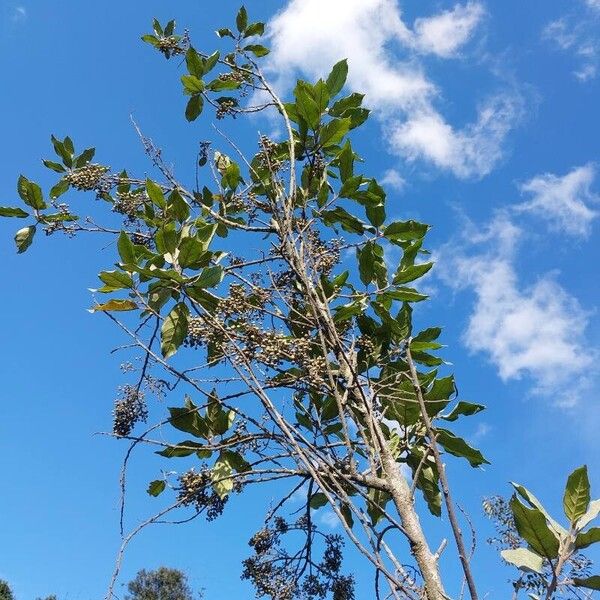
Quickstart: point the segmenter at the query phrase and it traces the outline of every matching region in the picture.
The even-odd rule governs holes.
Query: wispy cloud
[[[393,169],[388,169],[384,174],[382,178],[379,179],[380,184],[387,188],[389,188],[399,192],[403,191],[406,185],[406,181],[400,174],[397,170]]]
[[[578,66],[573,70],[573,75],[579,80],[583,82],[590,80],[596,77],[600,60],[600,0],[584,0],[589,9],[588,14],[583,16],[577,12],[570,13],[547,24],[542,33],[542,37],[564,52],[569,52],[576,58]]]
[[[21,6],[16,6],[11,9],[10,18],[11,22],[15,23],[24,22],[27,18],[27,10],[25,7],[20,5]]]
[[[553,230],[560,231],[573,236],[587,237],[590,233],[593,220],[598,217],[598,212],[588,205],[600,202],[600,196],[591,192],[591,187],[594,182],[596,173],[594,165],[588,164],[574,169],[562,177],[549,173],[536,176],[522,185],[520,190],[529,196],[528,200],[513,207],[520,212],[529,212],[547,221]]]
[[[593,353],[589,351],[585,338],[590,314],[557,282],[554,274],[548,272],[531,283],[522,283],[516,273],[514,259],[523,231],[513,223],[507,213],[499,213],[482,229],[468,223],[463,237],[448,244],[440,253],[438,271],[446,283],[456,289],[470,289],[475,295],[475,303],[464,334],[464,343],[470,351],[485,353],[503,381],[527,378],[532,382],[532,392],[551,399],[556,404],[567,407],[575,405],[590,385],[590,368],[594,362]]]
[[[427,75],[422,57],[425,53],[446,60],[459,55],[474,36],[484,16],[484,10],[479,2],[458,3],[453,9],[417,19],[412,27],[403,20],[399,4],[393,0],[291,0],[270,22],[271,50],[269,69],[277,76],[281,87],[290,85],[297,71],[313,78],[326,75],[330,67],[341,58],[348,58],[350,64],[349,87],[366,93],[366,102],[381,118],[381,124],[392,151],[404,159],[427,161],[462,178],[483,176],[490,172],[502,155],[506,136],[521,115],[521,100],[512,90],[483,102],[473,123],[457,129],[448,122],[435,106],[440,90]]]

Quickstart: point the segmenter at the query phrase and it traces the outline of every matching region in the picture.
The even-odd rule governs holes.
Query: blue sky
[[[368,161],[366,170],[386,182],[394,216],[422,219],[434,226],[428,243],[439,263],[426,285],[433,300],[418,314],[423,323],[443,325],[448,358],[454,365],[461,396],[489,407],[462,432],[482,449],[493,465],[474,473],[452,460],[449,466],[461,504],[471,513],[481,537],[475,569],[489,598],[507,598],[509,573],[483,541],[491,533],[479,510],[482,496],[508,492],[508,480],[523,482],[558,512],[564,479],[574,467],[587,463],[600,496],[598,373],[598,288],[600,181],[600,5],[597,0],[522,2],[417,2],[413,0],[247,0],[250,13],[271,23],[270,73],[283,92],[300,71],[309,78],[325,74],[333,63],[346,56],[350,62],[349,86],[365,93],[375,116],[354,144]],[[89,600],[103,597],[118,543],[117,482],[122,446],[93,432],[109,429],[116,387],[127,382],[111,349],[120,342],[108,320],[86,313],[96,272],[114,261],[114,249],[101,239],[39,239],[27,254],[17,257],[13,248],[14,221],[0,221],[0,250],[5,272],[1,302],[3,387],[0,414],[2,492],[0,496],[0,577],[11,581],[19,600],[55,593],[62,599]],[[210,120],[186,124],[175,64],[167,63],[138,40],[154,18],[175,18],[201,47],[218,47],[212,30],[230,23],[239,3],[133,1],[93,3],[0,0],[0,127],[3,143],[0,166],[0,204],[15,205],[15,183],[21,172],[45,185],[53,180],[38,158],[50,156],[49,134],[71,135],[79,147],[96,146],[102,163],[143,173],[151,172],[129,121],[130,113],[165,150],[181,177],[190,180],[198,141],[212,136]],[[167,564],[188,570],[194,585],[206,588],[208,600],[252,596],[238,578],[246,540],[259,525],[263,514],[257,496],[238,498],[224,518],[214,523],[148,531],[133,544],[123,569],[124,582],[140,568]],[[132,472],[130,515],[148,514],[154,507],[143,489],[165,463],[141,455]],[[274,124],[264,119],[225,127],[247,141],[255,128],[270,132]]]

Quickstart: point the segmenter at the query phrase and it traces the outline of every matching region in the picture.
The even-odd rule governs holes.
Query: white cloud
[[[523,232],[511,222],[506,214],[498,214],[484,230],[478,233],[473,226],[468,226],[462,244],[452,241],[440,253],[439,272],[447,284],[457,289],[471,289],[477,298],[464,335],[464,341],[469,350],[486,354],[504,381],[528,378],[533,382],[533,392],[549,398],[558,405],[573,406],[589,385],[588,372],[594,361],[593,353],[586,348],[585,333],[589,318],[576,299],[563,289],[551,274],[546,274],[531,284],[522,286],[515,271],[514,255]]]
[[[382,178],[379,179],[379,183],[385,188],[389,188],[399,192],[403,191],[406,185],[406,181],[400,174],[397,170],[393,169],[388,169],[384,174]]]
[[[592,221],[598,216],[598,212],[589,207],[587,204],[600,201],[600,197],[592,193],[590,189],[595,179],[595,168],[591,163],[574,169],[562,177],[547,173],[533,178],[521,186],[521,191],[531,196],[529,200],[515,206],[515,210],[522,212],[529,212],[549,222],[551,228],[575,236],[586,237],[590,233]]]
[[[585,0],[586,3],[589,8],[596,10],[600,10],[600,0]]]
[[[479,3],[471,2],[466,5],[456,5],[453,9],[428,18],[420,18],[415,21],[414,27],[416,47],[424,51],[433,53],[442,57],[449,57],[454,55],[460,47],[464,45],[470,38],[474,30],[481,20],[484,14],[483,8]]]
[[[484,14],[481,3],[458,4],[451,10],[416,20],[412,30],[403,19],[397,0],[291,0],[270,22],[271,48],[269,69],[279,80],[279,87],[289,87],[297,71],[312,78],[326,75],[333,64],[343,58],[349,58],[349,88],[366,93],[366,102],[379,116],[391,149],[403,158],[425,160],[460,177],[480,177],[488,173],[500,158],[505,137],[520,115],[520,103],[514,94],[504,94],[490,99],[483,104],[474,123],[458,129],[449,124],[433,104],[441,92],[427,76],[421,57],[426,52],[444,58],[455,56],[473,36]]]
[[[479,110],[477,120],[464,128],[457,130],[447,123],[440,114],[430,107],[412,112],[404,122],[397,122],[391,126],[389,137],[393,148],[409,160],[428,159],[440,168],[451,171],[460,178],[480,177],[488,174],[502,157],[504,140],[522,113],[522,100],[514,95],[501,94],[488,100]]]
[[[579,14],[572,13],[564,16],[547,24],[542,33],[542,37],[553,44],[559,49],[565,52],[571,52],[580,65],[573,70],[573,74],[578,80],[583,82],[593,79],[597,73],[600,56],[600,37],[598,33],[600,29],[600,23],[596,14],[589,15],[583,20]],[[586,4],[591,8],[600,9],[600,0],[586,0]]]

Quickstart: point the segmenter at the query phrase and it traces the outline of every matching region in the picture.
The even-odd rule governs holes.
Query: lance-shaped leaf
[[[174,307],[164,321],[161,331],[161,351],[164,358],[168,358],[174,355],[183,342],[187,334],[188,328],[188,320],[189,310],[184,303],[177,303]]]
[[[485,406],[478,404],[471,403],[463,401],[460,401],[452,410],[448,415],[442,416],[443,419],[447,421],[455,421],[461,416],[470,416],[478,413],[485,410]]]
[[[535,552],[549,559],[553,559],[558,556],[559,544],[559,540],[549,527],[545,517],[541,511],[536,508],[528,508],[521,503],[515,493],[510,502],[510,507],[514,517],[517,530],[520,535],[529,545]]]
[[[199,455],[204,452],[204,445],[191,441],[185,441],[176,445],[170,446],[161,451],[155,453],[159,455],[168,458],[179,458],[191,456],[193,454],[197,454]]]
[[[600,499],[596,499],[591,502],[587,511],[577,522],[577,529],[582,530],[591,522],[599,516],[600,512]]]
[[[122,312],[134,310],[138,308],[137,304],[131,300],[112,299],[104,303],[95,305],[91,310],[93,312]]]
[[[590,499],[590,485],[586,466],[585,465],[572,472],[568,478],[563,500],[563,505],[565,514],[573,524],[587,512]]]
[[[591,528],[586,532],[578,534],[576,538],[575,545],[577,549],[582,549],[590,546],[595,543],[600,542],[600,527]]]
[[[0,217],[8,217],[25,218],[29,216],[29,214],[21,209],[16,207],[0,207]]]
[[[446,451],[455,456],[465,458],[470,463],[472,467],[477,467],[483,464],[490,464],[481,453],[480,451],[470,446],[466,441],[461,438],[456,436],[450,431],[443,429],[437,429],[438,437],[438,441]]]
[[[522,498],[531,506],[539,510],[545,517],[550,526],[558,536],[567,535],[568,532],[557,522],[552,518],[537,498],[528,490],[525,487],[511,481],[511,484]]]
[[[578,587],[584,587],[590,589],[596,590],[600,590],[600,576],[596,575],[597,576],[593,576],[585,578],[574,578],[573,581],[574,585]]]
[[[539,574],[543,574],[543,558],[527,548],[517,548],[515,549],[506,549],[501,551],[501,555],[504,560],[514,565],[521,570],[527,572],[534,572]]]
[[[333,68],[326,81],[329,92],[332,97],[336,96],[342,89],[346,81],[348,73],[348,62],[346,58],[337,63]]]

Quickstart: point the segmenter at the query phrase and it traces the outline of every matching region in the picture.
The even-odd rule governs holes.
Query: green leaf
[[[159,22],[155,17],[153,20],[153,29],[156,35],[159,36],[163,36],[164,32],[162,27]]]
[[[156,247],[157,251],[164,255],[167,254],[173,255],[177,248],[179,236],[178,235],[175,224],[172,222],[166,222],[157,232],[155,236]]]
[[[579,533],[576,538],[575,545],[577,549],[582,549],[590,546],[595,543],[600,542],[600,527],[590,528],[586,533]]]
[[[206,267],[197,278],[193,281],[193,287],[197,289],[203,289],[215,287],[221,282],[224,276],[224,272],[222,266]]]
[[[395,300],[406,302],[419,302],[427,299],[429,297],[427,295],[419,293],[418,291],[412,288],[405,287],[401,287],[385,293],[387,296]]]
[[[161,187],[151,180],[147,178],[146,183],[146,191],[150,199],[154,204],[160,208],[165,208],[166,204],[166,201]]]
[[[248,25],[248,16],[246,8],[242,6],[239,11],[236,17],[236,24],[237,28],[240,33],[244,33]]]
[[[59,163],[48,160],[42,160],[43,164],[48,168],[58,173],[65,173],[66,171],[65,167]]]
[[[239,473],[243,473],[251,471],[251,465],[240,453],[229,450],[223,450],[221,453],[222,458],[227,461],[234,470]]]
[[[328,504],[327,496],[323,493],[320,492],[313,495],[310,500],[310,507],[315,510],[316,510]]]
[[[269,54],[270,50],[266,47],[262,45],[256,44],[252,44],[244,47],[242,50],[252,52],[255,56],[259,57],[263,57]]]
[[[195,120],[199,117],[202,112],[204,104],[204,100],[201,95],[198,95],[191,97],[186,106],[185,114],[187,121],[191,122]]]
[[[342,89],[346,82],[348,71],[348,62],[346,58],[336,64],[327,78],[327,86],[332,97],[336,96]]]
[[[189,95],[194,95],[199,94],[204,91],[205,87],[204,82],[195,75],[182,75],[181,78],[185,93]]]
[[[125,232],[121,232],[118,239],[117,244],[117,248],[121,259],[123,264],[134,265],[136,262],[136,258],[134,246],[129,237]]]
[[[368,285],[375,280],[381,289],[387,285],[387,270],[385,265],[383,248],[374,242],[370,241],[362,248],[357,249],[357,253],[359,269],[359,274],[362,282],[366,285]]]
[[[76,168],[80,168],[86,165],[92,160],[95,155],[95,148],[91,147],[86,149],[75,159],[74,163]]]
[[[518,548],[514,549],[506,549],[501,551],[501,555],[504,560],[512,564],[524,572],[534,572],[539,574],[543,574],[543,558],[527,548]]]
[[[600,576],[596,575],[597,576],[593,576],[585,578],[574,578],[573,581],[574,585],[578,587],[584,587],[590,589],[596,590],[600,590]]]
[[[51,189],[49,195],[51,199],[56,199],[68,191],[70,184],[67,178],[63,178],[57,182]]]
[[[174,355],[183,342],[187,334],[188,328],[188,322],[189,308],[183,303],[177,303],[174,307],[164,321],[161,330],[161,351],[164,358],[168,358]]]
[[[351,233],[362,234],[365,232],[366,227],[364,223],[349,213],[344,209],[340,207],[336,207],[334,210],[321,211],[321,216],[325,225],[329,226],[338,222],[344,230]]]
[[[145,42],[146,43],[150,44],[155,47],[159,45],[159,39],[154,35],[148,34],[144,34],[146,35],[141,36],[141,40]]]
[[[432,268],[434,263],[431,262],[418,265],[414,265],[404,268],[400,267],[396,273],[393,280],[393,285],[398,285],[405,284],[420,278],[428,272]]]
[[[175,22],[174,20],[170,20],[167,24],[164,29],[164,35],[167,37],[171,36],[174,34],[175,26]]]
[[[429,402],[433,401],[446,400],[450,399],[456,392],[456,386],[454,378],[451,374],[450,376],[435,379],[430,389],[424,395],[425,400]]]
[[[236,189],[242,180],[240,168],[238,164],[234,162],[231,162],[226,169],[223,175],[222,180],[224,187],[234,190]]]
[[[338,155],[337,160],[340,174],[340,178],[343,183],[353,176],[354,168],[354,153],[350,141],[348,140],[341,151]]]
[[[438,441],[448,453],[458,457],[464,458],[470,463],[472,467],[477,467],[483,464],[491,464],[483,456],[480,451],[471,447],[466,441],[461,438],[456,436],[450,431],[443,429],[437,429],[438,437]]]
[[[21,198],[26,204],[34,209],[39,210],[46,208],[46,204],[43,199],[42,191],[39,185],[29,180],[22,175],[18,178],[17,190]]]
[[[68,149],[65,143],[68,138],[65,138],[65,142],[62,142],[52,135],[51,140],[54,147],[56,154],[64,161],[62,162],[69,168],[73,167],[72,154]]]
[[[184,407],[169,407],[170,418],[169,422],[177,430],[192,434],[196,437],[200,437],[204,438],[208,437],[209,433],[207,425],[204,419],[199,415],[197,407],[187,395],[185,398]]]
[[[191,441],[184,441],[179,444],[168,447],[161,451],[155,453],[159,455],[168,458],[176,458],[185,457],[200,453],[204,451],[204,445]]]
[[[138,307],[136,303],[130,300],[112,299],[105,303],[94,305],[91,310],[94,312],[123,312],[127,311],[136,310]]]
[[[226,457],[222,452],[212,469],[211,476],[214,490],[221,499],[226,498],[233,489],[233,480],[231,477],[233,469]]]
[[[204,74],[209,73],[217,64],[220,57],[220,51],[216,51],[205,59],[204,68]]]
[[[246,38],[254,36],[263,36],[265,29],[265,23],[261,22],[256,22],[249,25],[246,29],[243,37]]]
[[[536,553],[550,560],[558,557],[559,543],[559,539],[551,530],[548,526],[547,521],[543,513],[536,508],[529,508],[523,505],[514,494],[509,504],[515,520],[516,527],[519,534],[529,545]]]
[[[523,486],[513,482],[511,484],[522,498],[531,506],[539,510],[544,515],[550,526],[555,532],[559,536],[567,535],[569,533],[552,518],[537,498]]]
[[[194,48],[190,47],[186,53],[186,65],[189,73],[193,76],[198,80],[202,78],[204,74],[204,63],[202,58],[199,54]]]
[[[182,240],[179,247],[178,262],[181,268],[189,268],[196,264],[206,253],[204,244],[194,237],[189,237]]]
[[[26,212],[19,208],[7,207],[0,207],[0,217],[8,217],[25,218],[29,216],[29,213]]]
[[[353,515],[348,503],[345,503],[340,506],[340,511],[344,521],[348,527],[348,528],[352,529],[354,524]]]
[[[347,134],[350,129],[350,119],[343,118],[345,119],[333,119],[321,128],[319,139],[321,144],[324,148],[337,145],[342,141],[343,137]]]
[[[590,501],[590,485],[586,466],[585,465],[572,472],[568,478],[563,501],[563,505],[565,514],[573,524],[587,512]]]
[[[166,488],[166,482],[163,480],[155,480],[150,483],[147,492],[150,496],[156,497],[160,495]]]
[[[428,225],[411,220],[403,222],[394,222],[388,225],[383,235],[393,243],[422,239],[428,231],[429,227]]]
[[[336,117],[347,116],[348,110],[356,109],[360,107],[364,98],[364,94],[354,93],[351,95],[341,99],[334,103],[330,109],[329,114]]]
[[[578,530],[582,530],[584,528],[600,514],[600,498],[591,502],[587,511],[582,517],[578,520],[577,525]]]
[[[121,271],[114,271],[100,272],[99,277],[106,287],[98,291],[103,292],[110,292],[133,287],[133,281],[130,275]]]
[[[315,131],[319,124],[321,115],[321,111],[313,96],[314,91],[311,85],[304,81],[298,81],[294,92],[296,99],[296,105],[298,113],[305,120],[309,127]]]
[[[221,38],[225,37],[229,37],[233,38],[235,37],[232,31],[228,28],[221,28],[216,31],[217,36]]]
[[[455,421],[461,416],[470,416],[478,413],[485,410],[485,406],[478,404],[471,403],[463,401],[460,401],[453,409],[449,414],[442,417],[445,421]]]
[[[21,229],[17,231],[14,238],[17,248],[18,253],[24,253],[31,245],[33,241],[36,231],[36,226],[29,226]]]

